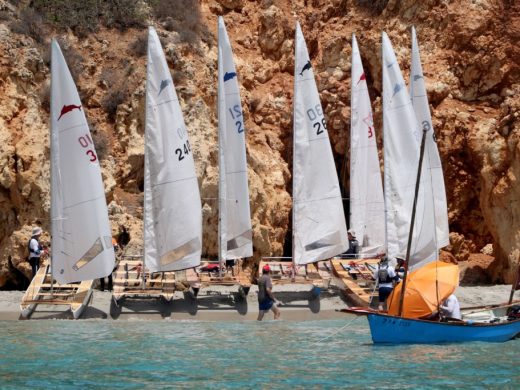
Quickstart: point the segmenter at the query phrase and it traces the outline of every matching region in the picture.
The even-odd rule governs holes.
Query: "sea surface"
[[[302,388],[498,388],[520,389],[520,340],[496,344],[479,342],[466,344],[394,346],[373,346],[365,318],[354,320],[329,320],[298,322],[283,321],[249,322],[152,321],[54,320],[0,322],[0,389],[36,388],[69,389],[97,389],[214,388],[222,389],[273,388],[297,389]]]

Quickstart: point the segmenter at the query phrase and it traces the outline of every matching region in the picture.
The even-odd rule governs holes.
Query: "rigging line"
[[[346,324],[333,333],[317,341],[310,345],[314,345],[322,342],[336,335],[340,332],[344,330],[347,326],[351,325],[353,322],[359,318],[360,318],[359,316],[355,316],[354,318],[348,321],[347,322]]]

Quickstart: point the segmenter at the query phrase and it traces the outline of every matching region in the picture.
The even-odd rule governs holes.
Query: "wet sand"
[[[246,299],[239,298],[238,287],[217,286],[201,289],[197,298],[193,298],[190,294],[177,292],[170,303],[154,299],[127,299],[117,306],[110,292],[94,291],[91,302],[82,315],[81,319],[136,320],[152,320],[165,319],[169,320],[224,321],[255,321],[258,314],[257,286],[253,285]],[[311,285],[289,284],[274,286],[273,290],[275,297],[283,303],[280,308],[283,320],[300,321],[339,318],[345,318],[345,314],[335,311],[348,306],[339,289],[332,285],[326,290],[322,290],[319,300],[311,295]],[[459,287],[456,293],[462,307],[478,306],[507,302],[511,285],[494,285],[492,286],[475,286]],[[0,291],[0,320],[20,320],[20,303],[23,295],[22,291]],[[30,318],[35,319],[72,319],[72,313],[64,306],[56,306],[40,305]],[[273,319],[272,311],[263,318]],[[520,299],[520,292],[516,292],[515,299]]]

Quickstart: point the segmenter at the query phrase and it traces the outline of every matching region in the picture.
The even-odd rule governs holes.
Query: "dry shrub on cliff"
[[[147,54],[147,50],[148,34],[146,31],[145,33],[141,33],[137,38],[130,46],[130,48],[133,54],[138,57],[141,57]]]
[[[32,0],[29,6],[42,15],[46,21],[56,27],[63,29],[70,28],[77,34],[81,36],[85,36],[89,33],[97,30],[100,23],[108,27],[114,27],[123,30],[130,27],[144,26],[148,16],[141,2],[133,0],[114,0],[110,1],[94,0]]]
[[[121,72],[116,69],[105,69],[101,75],[101,81],[108,87],[108,91],[101,104],[107,114],[109,121],[115,122],[117,110],[118,106],[126,100],[128,96],[128,88],[126,83],[126,79],[122,76]]]
[[[44,22],[41,16],[31,8],[25,8],[20,11],[19,15],[19,19],[14,21],[10,23],[10,28],[12,32],[32,37],[36,42],[42,44],[47,34],[47,31],[44,25]]]
[[[205,24],[202,21],[200,3],[192,0],[150,0],[149,3],[153,10],[154,16],[161,22],[163,27],[167,30],[177,32],[181,41],[185,43],[194,43],[198,42],[199,38],[206,38],[210,35]]]
[[[389,1],[390,0],[356,0],[356,4],[361,7],[367,8],[376,14],[381,14],[382,12],[386,7]]]

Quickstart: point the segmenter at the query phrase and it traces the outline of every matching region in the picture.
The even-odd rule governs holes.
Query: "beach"
[[[134,320],[181,320],[230,322],[255,321],[258,314],[257,286],[253,284],[246,300],[239,297],[238,286],[213,286],[201,289],[198,296],[194,298],[188,293],[176,292],[173,301],[169,303],[154,299],[127,299],[117,306],[112,297],[112,293],[94,290],[90,304],[82,314],[81,319]],[[282,320],[295,321],[321,320],[345,318],[346,314],[336,311],[347,307],[347,303],[343,298],[342,292],[332,283],[328,289],[323,289],[318,300],[311,295],[311,285],[295,284],[275,285],[272,292],[281,303]],[[488,286],[461,286],[455,291],[462,308],[503,303],[508,301],[511,285],[490,285]],[[0,296],[0,320],[20,320],[20,304],[24,291],[1,291]],[[30,318],[35,319],[72,319],[72,314],[67,306],[46,306],[38,306]],[[272,319],[272,313],[268,313],[265,318]],[[514,298],[519,299],[518,292]]]

